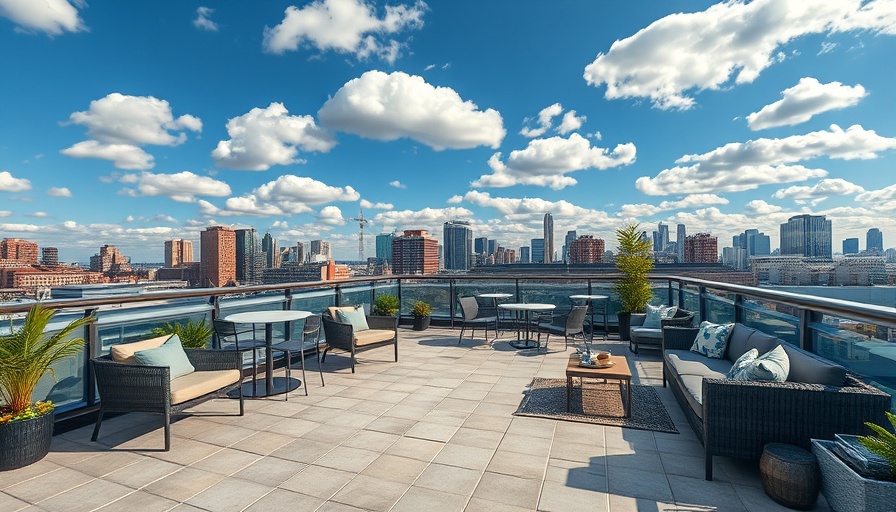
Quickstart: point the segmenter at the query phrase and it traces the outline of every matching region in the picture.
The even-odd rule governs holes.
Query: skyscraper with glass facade
[[[447,270],[460,270],[464,271],[470,269],[470,261],[473,250],[473,243],[472,232],[469,222],[456,220],[444,222],[443,233],[443,242],[444,268]]]
[[[376,236],[376,257],[385,261],[391,264],[393,259],[392,252],[392,242],[394,237],[394,233],[385,233]]]
[[[832,259],[832,238],[831,221],[822,215],[813,215],[805,214],[791,217],[787,222],[780,225],[780,251],[782,255],[800,255],[806,257]]]
[[[531,263],[545,263],[545,240],[540,238],[538,239],[531,239]]]
[[[883,247],[882,232],[877,228],[872,228],[867,231],[866,238],[866,251],[872,251],[883,252]]]
[[[544,246],[543,251],[544,256],[542,261],[545,263],[549,263],[553,262],[554,254],[554,232],[552,215],[549,213],[544,214],[543,229],[544,235],[543,242]]]

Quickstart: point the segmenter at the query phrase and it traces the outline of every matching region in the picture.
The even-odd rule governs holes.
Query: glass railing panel
[[[32,400],[51,400],[57,407],[57,412],[62,412],[84,406],[87,402],[86,391],[86,373],[84,364],[85,358],[84,351],[80,350],[78,354],[63,359],[52,365],[53,373],[42,376],[36,386],[32,396]],[[85,338],[83,331],[79,331],[67,337],[71,339],[80,337]],[[46,335],[51,336],[58,331],[48,331]]]
[[[700,310],[699,303],[700,301],[698,289],[693,287],[685,287],[683,290],[683,304],[678,306],[684,309],[695,313],[695,322],[698,323],[706,319],[700,317]]]
[[[735,308],[733,295],[708,290],[704,298],[706,302],[707,321],[720,324],[734,322],[735,316]]]
[[[348,287],[340,287],[339,292],[339,304],[342,306],[362,306],[367,314],[371,313],[372,305],[372,290],[370,285],[364,284],[364,285]]]
[[[825,315],[822,322],[809,324],[813,335],[813,348],[815,352],[826,359],[833,361],[862,377],[864,381],[896,397],[896,330],[871,323],[860,322]],[[896,406],[890,406],[896,413]]]
[[[744,303],[744,324],[793,344],[799,345],[799,320],[791,307],[784,307],[780,304],[767,301],[747,299]]]
[[[579,279],[572,279],[568,280],[529,280],[521,281],[519,286],[520,292],[519,302],[526,303],[544,303],[556,305],[554,312],[557,315],[565,315],[570,311],[575,303],[575,300],[570,298],[571,295],[583,295],[588,293],[588,287],[587,280]]]
[[[432,308],[432,316],[445,317],[450,317],[450,283],[445,280],[434,280],[416,279],[412,281],[403,281],[402,286],[401,305],[400,314],[405,316],[410,315],[415,303],[421,301],[428,303]]]

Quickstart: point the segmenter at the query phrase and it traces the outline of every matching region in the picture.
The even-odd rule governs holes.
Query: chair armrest
[[[322,322],[324,330],[326,343],[330,346],[349,351],[353,351],[354,341],[353,328],[351,324],[338,322],[327,317],[323,317]]]
[[[242,364],[242,358],[240,353],[234,350],[185,349],[188,358],[196,371],[203,371],[226,370],[234,369],[241,370]]]
[[[630,316],[630,326],[633,327],[643,326],[644,322],[646,318],[646,314],[642,313],[632,313]]]
[[[110,359],[98,358],[92,360],[98,391],[104,408],[108,410],[116,410],[150,412],[164,412],[170,405],[170,367],[137,365],[115,362]]]
[[[667,327],[663,326],[662,335],[663,341],[662,346],[663,350],[672,349],[689,350],[692,346],[700,329],[680,327]]]
[[[661,323],[662,327],[692,327],[693,323],[694,315],[692,312],[684,316],[661,319]]]
[[[372,315],[366,317],[368,326],[372,329],[397,330],[398,324],[398,316],[384,316]]]

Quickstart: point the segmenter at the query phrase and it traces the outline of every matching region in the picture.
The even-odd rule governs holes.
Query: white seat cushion
[[[171,401],[172,405],[179,404],[218,390],[240,381],[242,377],[240,371],[235,369],[229,370],[198,371],[176,378],[171,381]]]
[[[355,337],[355,345],[359,347],[375,343],[386,341],[393,340],[395,336],[395,331],[382,329],[370,329],[354,333]]]
[[[134,357],[135,352],[161,347],[172,335],[167,333],[166,335],[137,342],[118,344],[111,346],[111,356],[114,361],[129,364],[139,364]]]

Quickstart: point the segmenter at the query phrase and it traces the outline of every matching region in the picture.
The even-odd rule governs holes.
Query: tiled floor
[[[759,484],[757,464],[715,458],[715,482],[704,481],[702,449],[670,392],[660,387],[661,368],[657,354],[632,355],[621,342],[608,342],[606,348],[629,357],[635,383],[655,385],[681,434],[670,434],[512,415],[533,376],[562,378],[568,356],[561,343],[552,343],[548,352],[514,351],[503,340],[491,346],[482,340],[466,340],[458,347],[456,331],[433,328],[421,333],[401,330],[400,363],[391,362],[391,348],[363,353],[354,375],[349,372],[346,356],[330,355],[324,367],[327,386],[321,387],[314,361],[309,364],[309,397],[299,389],[288,397],[247,401],[247,415],[238,418],[234,400],[212,400],[173,424],[172,450],[164,453],[160,418],[132,413],[105,421],[98,444],[90,442],[89,426],[55,437],[51,453],[36,465],[0,474],[0,510],[88,511],[92,510],[337,511],[584,511],[735,510],[766,511],[785,510],[766,497]],[[828,510],[822,497],[816,510]]]

